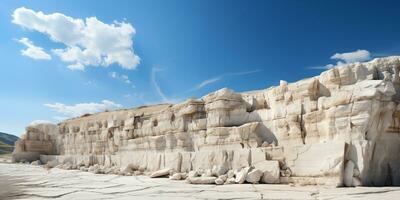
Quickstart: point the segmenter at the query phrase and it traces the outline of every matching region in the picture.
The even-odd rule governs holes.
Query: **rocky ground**
[[[55,168],[47,170],[40,166],[36,166],[25,164],[12,164],[2,162],[0,166],[0,199],[109,199],[170,199],[177,200],[182,199],[186,200],[191,199],[331,199],[397,199],[400,195],[400,187],[388,187],[374,188],[370,187],[342,188],[323,187],[313,186],[297,186],[266,184],[255,184],[209,185],[197,185],[189,184],[184,181],[173,181],[166,178],[158,178],[154,179],[144,176],[126,176],[94,174],[75,170],[63,170]]]

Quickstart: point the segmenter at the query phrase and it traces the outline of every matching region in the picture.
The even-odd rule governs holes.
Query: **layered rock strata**
[[[23,137],[18,141],[13,155],[15,161],[40,159],[42,163],[52,162],[69,165],[78,168],[114,169],[114,173],[129,174],[149,173],[167,175],[171,173],[171,179],[185,178],[191,183],[214,183],[221,184],[250,182],[273,183],[329,184],[340,186],[365,185],[369,186],[400,185],[400,117],[399,94],[400,84],[399,71],[400,57],[386,57],[363,63],[346,64],[323,72],[318,76],[291,83],[281,81],[279,86],[251,92],[237,93],[225,88],[209,94],[199,99],[191,99],[175,105],[167,104],[140,107],[131,109],[100,113],[67,120],[56,125],[44,124],[28,127]]]

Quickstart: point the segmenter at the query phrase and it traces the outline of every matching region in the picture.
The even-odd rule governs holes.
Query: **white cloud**
[[[142,99],[144,98],[144,95],[142,94],[135,93],[131,94],[124,94],[123,97],[127,98]]]
[[[329,64],[321,66],[317,66],[307,67],[307,69],[320,69],[325,70],[333,68],[348,63],[361,62],[370,60],[372,57],[370,52],[366,50],[359,50],[352,52],[340,53],[336,53],[330,57],[331,59],[338,60],[336,63],[337,64]]]
[[[349,63],[366,61],[371,59],[371,55],[369,51],[365,50],[358,50],[353,52],[339,53],[335,53],[332,57],[331,55],[331,59],[341,60],[345,62],[345,63]]]
[[[91,114],[104,111],[107,110],[114,110],[120,108],[122,108],[122,105],[113,102],[108,100],[104,100],[100,103],[80,103],[73,105],[66,105],[61,103],[45,104],[43,105],[50,108],[68,117],[76,117],[81,116],[85,114]]]
[[[119,75],[115,72],[111,72],[110,75],[112,78],[117,78],[118,76]]]
[[[35,120],[33,121],[28,125],[32,126],[40,124],[53,124],[53,122],[52,121],[44,120]]]
[[[89,86],[96,86],[96,83],[93,81],[89,80],[89,81],[84,82],[84,85]]]
[[[130,78],[126,75],[121,75],[122,80],[123,79],[125,83],[129,84],[133,83],[128,79]]]
[[[68,119],[68,117],[64,116],[53,116],[53,119],[58,122],[63,121]]]
[[[116,72],[112,72],[110,73],[109,74],[109,75],[111,78],[121,80],[123,82],[132,86],[132,88],[135,88],[136,87],[132,82],[127,75],[123,74],[119,74]]]
[[[106,24],[94,17],[89,17],[85,19],[73,18],[60,13],[45,14],[40,11],[36,12],[33,10],[23,7],[14,9],[12,22],[29,30],[34,30],[42,33],[48,35],[52,41],[64,44],[66,47],[62,49],[51,49],[55,55],[59,56],[62,61],[69,63],[68,69],[77,70],[82,70],[87,66],[102,66],[106,67],[115,63],[126,69],[135,69],[140,62],[140,58],[133,52],[133,43],[132,38],[135,34],[135,30],[131,24],[126,22],[114,22],[110,24]]]
[[[21,50],[21,54],[25,56],[29,57],[36,60],[51,60],[51,56],[44,51],[42,47],[35,46],[33,42],[27,38],[21,38],[18,42],[26,46],[27,48],[23,50]]]
[[[337,65],[331,64],[326,64],[328,65],[319,66],[315,66],[307,67],[307,69],[322,69],[323,70],[330,69],[336,66]]]

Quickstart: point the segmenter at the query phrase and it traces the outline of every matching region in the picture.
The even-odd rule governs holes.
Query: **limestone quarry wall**
[[[52,160],[62,163],[91,166],[96,164],[107,167],[119,167],[134,166],[142,171],[152,172],[164,169],[172,169],[176,172],[185,172],[211,170],[226,169],[224,173],[230,169],[239,170],[248,167],[259,169],[264,172],[265,183],[278,183],[299,182],[308,184],[361,185],[375,186],[392,185],[400,185],[400,118],[399,94],[400,84],[399,71],[400,57],[385,57],[368,62],[343,65],[323,72],[318,76],[291,83],[281,81],[279,86],[266,89],[241,93],[237,93],[225,88],[209,94],[199,99],[191,99],[175,105],[166,104],[100,113],[67,120],[55,125],[44,124],[28,127],[26,133],[16,144],[14,155],[15,161],[23,159],[35,160],[39,155],[43,163]],[[274,171],[277,178],[269,180],[265,175]],[[269,170],[277,165],[278,170]]]

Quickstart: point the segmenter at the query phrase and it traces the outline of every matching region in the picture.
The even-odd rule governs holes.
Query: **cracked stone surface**
[[[39,166],[0,163],[0,199],[97,199],[140,199],[185,200],[192,199],[196,200],[233,199],[327,199],[331,200],[338,199],[397,199],[400,195],[400,188],[396,187],[374,187],[338,188],[331,187],[309,186],[297,186],[266,184],[245,184],[223,185],[219,186],[213,185],[193,185],[189,184],[184,181],[174,181],[167,178],[160,178],[154,179],[144,176],[128,176],[106,175],[95,174],[74,170],[66,170],[56,169],[46,170]]]

